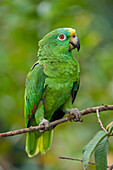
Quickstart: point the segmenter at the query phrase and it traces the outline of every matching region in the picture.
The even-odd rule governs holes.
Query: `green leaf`
[[[113,122],[112,122],[107,126],[108,128],[108,132],[112,133],[113,129]]]
[[[98,145],[95,150],[95,160],[96,170],[106,170],[107,168],[107,159],[108,145],[108,136],[106,136]]]
[[[97,133],[91,141],[87,144],[83,150],[83,166],[85,170],[87,167],[88,162],[90,157],[92,153],[100,142],[103,141],[101,140],[107,136],[109,136],[110,133],[106,133],[106,132],[102,130],[98,132]]]

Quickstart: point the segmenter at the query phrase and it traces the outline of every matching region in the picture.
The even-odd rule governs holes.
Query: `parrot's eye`
[[[64,34],[60,34],[58,37],[58,40],[63,41],[67,39],[67,38]]]

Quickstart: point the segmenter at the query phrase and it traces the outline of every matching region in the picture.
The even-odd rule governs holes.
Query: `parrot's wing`
[[[72,98],[72,103],[73,103],[77,94],[79,88],[80,82],[80,72],[78,72],[78,80],[77,81],[73,83],[73,87],[71,92]]]
[[[78,80],[77,81],[73,83],[73,87],[71,91],[72,101],[72,105],[75,99],[79,88],[80,82],[80,72],[78,72]],[[60,119],[65,115],[65,112],[61,109],[57,109],[59,110],[55,111],[50,121],[52,122],[52,121]],[[55,127],[54,125],[53,128]]]
[[[31,70],[27,76],[25,92],[25,112],[24,110],[25,122],[26,126],[28,127],[30,126],[30,122],[32,118],[32,124],[36,125],[35,121],[35,119],[33,123],[33,116],[36,111],[38,104],[42,96],[42,95],[44,88],[44,84],[46,76],[44,73],[44,70],[43,65],[38,64],[40,63],[35,63],[33,67],[32,66]]]
[[[25,122],[27,127],[32,126],[36,126],[37,124],[37,120],[35,119],[39,119],[40,120],[42,118],[38,111],[38,108],[43,106],[41,103],[42,96],[44,89],[44,85],[46,77],[46,76],[44,73],[44,67],[38,63],[36,63],[32,68],[27,77],[26,83],[25,96]],[[52,127],[50,130],[44,133],[42,133],[39,131],[29,132],[27,133],[26,144],[26,152],[27,152],[29,157],[31,157],[39,153],[40,151],[43,155],[49,148],[52,140]]]

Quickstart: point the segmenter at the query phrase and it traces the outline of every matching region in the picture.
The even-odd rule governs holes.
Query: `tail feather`
[[[41,153],[41,154],[45,154],[50,147],[52,141],[53,131],[54,130],[49,130],[51,131],[47,131],[45,132],[39,137],[38,142],[39,149]]]
[[[26,151],[29,157],[35,156],[36,155],[40,152],[41,154],[45,154],[50,147],[52,141],[53,131],[51,128],[50,130],[43,133],[43,134],[39,132],[38,133],[36,132],[29,132],[27,133],[26,144]]]
[[[39,147],[37,145],[36,133],[34,132],[29,132],[27,133],[26,144],[26,151],[29,157],[31,157],[37,154],[38,154],[39,151]]]

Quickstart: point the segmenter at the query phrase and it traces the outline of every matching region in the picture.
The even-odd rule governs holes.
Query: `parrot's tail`
[[[52,141],[53,131],[51,128],[50,130],[43,133],[38,132],[40,131],[33,132],[29,132],[27,133],[26,144],[26,151],[29,157],[32,157],[36,155],[40,152],[41,154],[45,154],[50,147]]]

